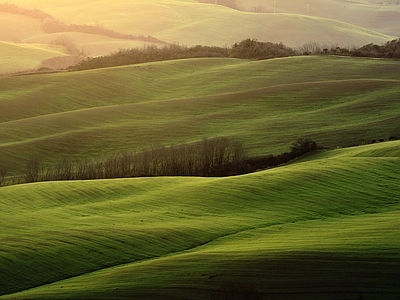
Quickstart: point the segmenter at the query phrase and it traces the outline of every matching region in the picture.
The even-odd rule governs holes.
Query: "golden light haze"
[[[38,66],[51,67],[64,67],[74,61],[70,56],[79,53],[84,56],[94,56],[105,55],[123,48],[142,47],[143,45],[173,43],[190,46],[199,44],[204,45],[228,46],[243,39],[250,38],[277,43],[281,42],[290,47],[297,47],[307,43],[317,43],[330,46],[337,45],[346,47],[359,46],[372,42],[380,44],[395,38],[400,29],[400,5],[381,5],[365,0],[356,2],[325,0],[277,0],[274,6],[274,1],[250,0],[235,0],[237,10],[221,5],[203,3],[193,0],[156,0],[152,1],[136,0],[109,1],[105,0],[84,1],[80,0],[61,1],[45,0],[10,0],[6,2],[28,10],[38,9],[60,23],[97,26],[126,35],[151,37],[155,39],[135,39],[117,38],[97,33],[77,32],[73,30],[44,30],[44,23],[48,24],[48,20],[40,20],[27,16],[1,11],[0,16],[0,51],[8,61],[3,61],[0,72],[7,70],[16,71],[22,68],[33,68]],[[18,57],[25,56],[30,47],[32,52],[29,64],[18,61]],[[60,40],[60,36],[70,44],[60,48],[55,41]],[[261,8],[262,13],[254,13],[256,7]]]

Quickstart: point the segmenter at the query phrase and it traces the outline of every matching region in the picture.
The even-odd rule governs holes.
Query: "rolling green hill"
[[[222,299],[236,294],[237,299],[244,299],[244,292],[259,299],[361,299],[398,299],[400,292],[398,281],[400,275],[399,194],[400,141],[395,141],[351,148],[319,152],[293,164],[278,168],[241,176],[224,178],[147,178],[74,182],[50,182],[0,188],[0,293],[20,292],[0,299],[76,299],[91,298],[124,299]]]
[[[398,134],[400,123],[399,61],[331,57],[296,57],[263,61],[248,61],[229,59],[197,59],[172,61],[89,71],[0,78],[0,166],[5,166],[10,175],[22,174],[27,160],[36,156],[45,164],[60,162],[63,156],[75,159],[96,159],[125,151],[133,152],[157,146],[194,142],[205,138],[226,136],[243,142],[250,154],[279,153],[288,150],[289,145],[299,137],[310,137],[323,146],[333,148],[355,144],[369,143],[373,139],[388,139],[390,135]]]

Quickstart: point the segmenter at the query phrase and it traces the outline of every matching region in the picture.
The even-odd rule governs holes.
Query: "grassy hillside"
[[[399,81],[399,61],[329,57],[297,57],[256,62],[224,59],[196,59],[156,63],[81,72],[0,78],[0,165],[5,166],[11,174],[23,173],[27,159],[38,156],[44,164],[59,162],[63,156],[78,159],[96,159],[100,157],[125,151],[137,151],[155,146],[177,144],[196,141],[204,138],[225,136],[242,141],[251,154],[279,153],[288,150],[289,145],[299,137],[311,137],[321,145],[332,148],[369,142],[373,139],[388,139],[391,134],[398,133],[400,124]]]
[[[400,276],[399,185],[400,141],[316,153],[295,164],[243,176],[224,178],[156,178],[77,182],[56,182],[4,187],[0,189],[1,216],[0,221],[0,293],[17,292],[33,287],[37,288],[0,298],[5,299],[74,299],[85,298],[199,299],[220,299],[232,292],[241,293],[239,287],[265,299],[361,299],[398,299],[400,292],[397,280]]]

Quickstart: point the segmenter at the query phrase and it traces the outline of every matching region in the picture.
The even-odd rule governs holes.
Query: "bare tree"
[[[0,166],[0,186],[2,186],[4,184],[5,180],[5,179],[7,172],[6,168],[4,166]]]
[[[25,181],[29,183],[31,182],[35,182],[39,181],[40,169],[40,160],[36,157],[31,159],[30,158],[27,162],[26,167]]]

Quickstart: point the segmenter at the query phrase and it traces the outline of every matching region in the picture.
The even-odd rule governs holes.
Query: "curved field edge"
[[[2,293],[10,293],[53,282],[56,283],[1,298],[24,299],[73,299],[85,297],[131,297],[175,299],[179,296],[190,299],[207,299],[228,281],[254,285],[261,293],[283,299],[285,293],[292,293],[287,297],[324,293],[343,296],[343,290],[353,296],[358,293],[369,295],[382,294],[383,299],[394,299],[400,291],[393,278],[399,277],[400,236],[398,232],[400,208],[399,141],[359,147],[322,152],[291,165],[242,176],[226,178],[159,178],[43,183],[0,188],[1,216],[1,244],[0,261]],[[75,276],[80,276],[61,282],[57,281]]]
[[[1,88],[5,90],[0,97],[0,163],[11,173],[20,175],[23,171],[27,160],[36,156],[45,164],[59,163],[61,157],[69,157],[74,160],[94,159],[123,152],[134,152],[160,145],[168,145],[188,143],[211,137],[224,136],[240,140],[252,154],[280,153],[286,151],[288,146],[299,137],[311,137],[323,146],[332,147],[367,143],[373,139],[388,139],[391,134],[395,133],[400,123],[399,106],[399,61],[325,57],[297,57],[254,62],[224,59],[197,59],[174,61],[72,73],[4,78],[0,80]]]

